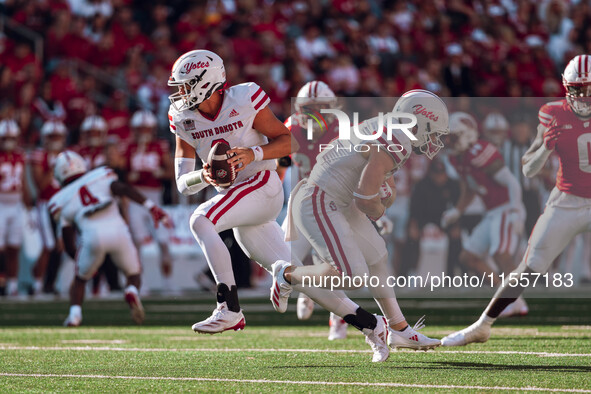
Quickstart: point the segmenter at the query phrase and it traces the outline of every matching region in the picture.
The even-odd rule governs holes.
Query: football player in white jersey
[[[210,184],[217,187],[218,194],[198,207],[190,218],[191,231],[204,252],[217,284],[217,307],[210,318],[192,325],[193,330],[200,333],[218,333],[228,330],[239,330],[245,327],[245,319],[240,307],[229,252],[218,233],[231,228],[237,241],[248,257],[256,261],[269,271],[276,260],[289,260],[291,253],[276,219],[283,205],[283,188],[276,170],[276,159],[287,155],[297,149],[297,142],[292,142],[290,132],[268,107],[269,99],[260,86],[249,82],[225,89],[225,72],[222,59],[214,53],[206,50],[195,50],[182,55],[173,66],[169,85],[178,87],[179,91],[170,96],[171,104],[169,116],[171,130],[176,136],[175,171],[178,191],[186,195],[195,194]],[[343,292],[333,292],[316,288],[309,288],[305,290],[313,300],[326,309],[340,316],[351,315],[352,320],[364,333],[374,352],[373,361],[385,361],[389,354],[386,338],[387,332],[383,318],[377,318],[348,300]],[[205,161],[212,146],[220,140],[226,141],[235,155],[228,161],[237,168],[237,178],[231,186],[225,189],[218,186],[211,176],[209,167]],[[283,290],[282,299],[276,298],[275,308],[284,313],[287,306],[286,298],[291,287]],[[195,161],[197,156],[204,162],[202,170],[195,170]],[[294,290],[301,291],[297,285]]]
[[[81,307],[84,297],[85,283],[94,275],[108,252],[114,262],[128,278],[124,297],[130,307],[133,320],[139,325],[144,321],[144,311],[138,292],[141,282],[140,274],[141,270],[137,250],[134,245],[127,225],[123,219],[114,200],[115,196],[125,196],[142,205],[150,211],[155,223],[161,222],[168,227],[171,223],[166,213],[131,186],[119,181],[115,172],[107,167],[100,167],[88,172],[85,160],[74,151],[64,151],[57,156],[54,169],[54,176],[62,188],[49,200],[49,209],[61,230],[66,251],[76,264],[76,274],[70,290],[70,312],[64,323],[65,326],[79,326],[82,321]],[[78,249],[76,245],[76,230],[80,239]]]
[[[308,179],[300,184],[292,196],[292,210],[288,214],[294,225],[310,242],[323,261],[321,265],[296,267],[285,261],[278,261],[273,265],[274,285],[286,289],[292,284],[304,284],[303,278],[309,278],[316,286],[336,283],[325,278],[343,277],[363,277],[367,275],[379,279],[381,283],[368,286],[388,322],[389,330],[388,344],[393,348],[429,349],[441,345],[439,340],[429,338],[417,332],[423,326],[422,319],[412,329],[407,323],[397,302],[393,287],[387,284],[386,278],[390,276],[385,242],[373,226],[369,218],[379,219],[395,199],[395,187],[392,174],[405,163],[412,151],[432,159],[443,146],[440,136],[449,133],[447,108],[444,102],[433,93],[423,90],[411,90],[403,95],[394,106],[394,113],[415,114],[417,122],[412,131],[417,140],[412,140],[400,129],[393,130],[391,142],[382,137],[371,139],[353,137],[349,140],[335,140],[332,148],[326,148],[317,158],[317,162]],[[371,137],[384,128],[377,116],[358,125],[360,133]],[[410,119],[398,118],[400,124],[408,123]],[[343,288],[356,287],[345,284]]]

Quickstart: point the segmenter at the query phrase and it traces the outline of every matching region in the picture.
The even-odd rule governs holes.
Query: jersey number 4
[[[94,205],[99,203],[99,200],[93,195],[89,191],[86,186],[82,186],[79,190],[79,193],[82,204],[84,206]]]

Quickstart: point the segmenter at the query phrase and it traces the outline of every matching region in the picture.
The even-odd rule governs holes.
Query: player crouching
[[[117,176],[111,169],[103,166],[88,172],[84,159],[74,151],[64,151],[57,156],[53,174],[62,188],[50,199],[49,210],[62,232],[65,250],[76,263],[76,274],[70,290],[70,312],[64,323],[65,326],[79,326],[82,321],[81,305],[83,301],[86,281],[94,275],[108,252],[116,265],[126,274],[127,280],[124,296],[131,309],[132,318],[138,325],[143,322],[145,314],[138,292],[141,282],[140,274],[141,270],[137,250],[134,245],[127,225],[121,216],[114,200],[114,196],[125,196],[149,209],[155,223],[161,222],[166,226],[172,226],[171,220],[164,211],[128,184],[118,181]],[[76,248],[76,229],[80,239]]]

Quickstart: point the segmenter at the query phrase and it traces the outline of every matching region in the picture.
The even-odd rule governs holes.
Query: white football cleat
[[[487,341],[491,334],[491,326],[487,324],[477,321],[465,329],[452,333],[442,339],[442,346],[450,347],[453,346],[463,346],[472,343],[483,343]]]
[[[514,302],[509,305],[499,314],[498,318],[504,318],[518,316],[524,316],[528,314],[529,310],[528,306],[523,297],[519,296]]]
[[[82,321],[82,317],[81,316],[69,315],[68,316],[63,323],[64,327],[76,327],[80,326]]]
[[[329,320],[329,331],[328,340],[332,341],[333,340],[337,340],[346,339],[347,335],[347,330],[348,324],[340,317],[331,312]]]
[[[139,325],[143,323],[145,316],[145,312],[142,304],[138,294],[133,291],[126,291],[124,295],[124,299],[128,304],[130,308],[131,316],[134,322]]]
[[[308,320],[312,316],[314,309],[314,301],[308,296],[300,291],[297,301],[297,309],[296,307],[297,316],[299,320]]]
[[[288,300],[293,288],[284,278],[284,270],[291,265],[290,263],[282,260],[277,260],[272,266],[272,272],[273,282],[270,291],[270,299],[276,311],[283,313],[287,310]]]
[[[370,345],[374,353],[372,358],[372,362],[383,362],[388,359],[390,352],[388,345],[389,337],[389,328],[386,319],[382,316],[376,315],[377,320],[377,324],[374,330],[365,329],[361,331],[366,335],[366,343]]]
[[[403,348],[418,350],[429,350],[441,345],[441,340],[430,338],[418,332],[418,331],[424,327],[424,320],[425,316],[422,316],[412,328],[409,325],[403,332],[391,329],[390,330],[388,345],[394,349]]]
[[[223,302],[215,309],[210,317],[203,321],[193,324],[192,329],[196,332],[210,334],[221,333],[227,330],[232,330],[237,331],[245,328],[245,319],[242,310],[235,312],[230,311],[227,307],[227,303]]]

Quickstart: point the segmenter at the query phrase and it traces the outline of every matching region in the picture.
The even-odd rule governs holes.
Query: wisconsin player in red
[[[150,199],[160,205],[162,201],[162,180],[172,179],[173,169],[170,160],[170,153],[167,141],[156,139],[157,120],[153,113],[147,110],[140,110],[135,112],[130,121],[134,141],[129,144],[125,154],[127,160],[128,182]],[[171,291],[170,277],[172,270],[172,262],[168,245],[170,238],[170,229],[163,227],[156,228],[148,212],[136,203],[130,201],[128,214],[130,227],[134,241],[139,251],[142,244],[151,237],[157,242],[160,252],[160,264],[163,281],[163,288],[167,291]]]
[[[25,163],[25,153],[18,148],[18,140],[20,133],[19,125],[13,120],[1,120],[0,125],[0,258],[4,257],[4,267],[0,267],[0,287],[5,287],[5,296],[16,296],[18,288],[17,278],[19,253],[23,237],[23,202],[30,206],[30,198],[24,171]]]
[[[53,176],[53,169],[56,157],[65,148],[67,130],[64,124],[57,120],[49,120],[43,124],[41,131],[42,147],[35,150],[30,154],[30,160],[32,167],[33,182],[37,192],[36,203],[37,214],[43,242],[43,250],[33,270],[33,275],[35,279],[34,288],[34,293],[41,293],[43,282],[49,263],[52,279],[45,282],[53,282],[62,255],[57,249],[54,226],[50,217],[47,206],[48,201],[59,189],[59,184]],[[53,283],[48,283],[49,287],[53,287]]]
[[[285,122],[286,127],[290,130],[299,147],[291,156],[294,166],[291,172],[291,187],[295,187],[296,183],[308,178],[316,162],[316,157],[320,152],[319,147],[323,144],[327,144],[338,136],[338,122],[334,116],[320,114],[321,109],[328,109],[337,107],[337,97],[327,84],[321,81],[312,81],[305,84],[298,92],[294,105],[296,113],[288,118]],[[311,264],[316,258],[311,245],[304,236],[300,236],[290,242],[291,254],[304,264]],[[346,339],[348,324],[340,317],[331,312],[329,320],[329,340]],[[296,312],[299,320],[306,320],[310,318],[314,309],[314,303],[305,293],[301,292],[298,297]],[[308,135],[309,123],[311,127],[312,135]],[[287,219],[282,226],[285,232]],[[319,124],[315,119],[323,119]]]
[[[472,116],[464,112],[455,112],[450,115],[450,131],[448,147],[450,154],[450,161],[460,176],[461,193],[456,206],[444,212],[441,221],[441,227],[445,228],[457,221],[477,194],[486,206],[486,214],[473,230],[459,257],[460,262],[464,267],[479,273],[493,273],[486,260],[489,256],[493,258],[499,270],[507,274],[515,268],[514,256],[520,241],[525,220],[525,208],[522,202],[522,192],[518,181],[505,164],[503,157],[493,144],[478,138],[477,123]],[[528,314],[528,310],[524,300],[521,298],[502,314],[505,316]]]
[[[566,99],[545,104],[539,111],[539,124],[536,138],[522,159],[524,176],[531,177],[537,175],[554,151],[559,157],[559,169],[556,179],[556,185],[550,195],[543,213],[538,219],[530,237],[528,247],[521,263],[512,273],[520,279],[514,288],[506,282],[504,287],[499,288],[478,321],[463,330],[450,334],[442,340],[444,346],[459,346],[475,342],[486,342],[490,336],[491,326],[502,311],[518,297],[534,279],[528,275],[546,273],[554,260],[577,234],[591,231],[591,55],[579,55],[572,59],[567,65],[563,75],[563,84],[566,90]],[[520,278],[528,278],[528,283]]]

